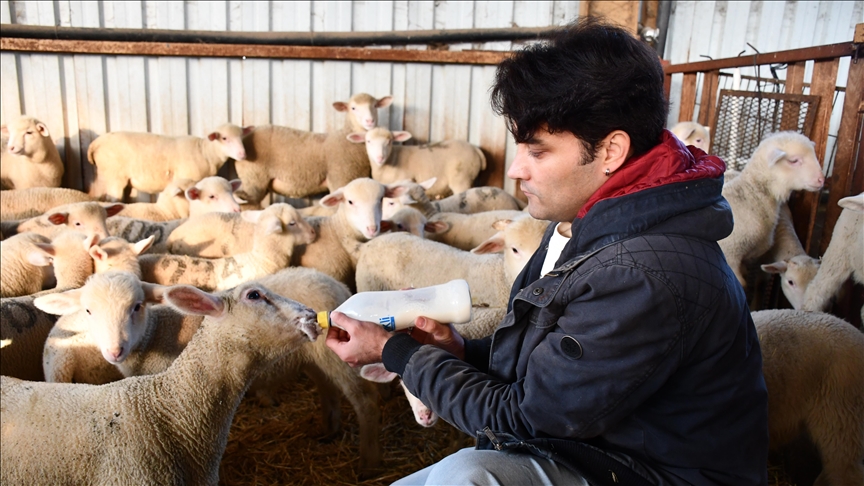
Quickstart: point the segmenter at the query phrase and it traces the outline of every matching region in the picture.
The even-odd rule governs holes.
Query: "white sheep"
[[[250,251],[223,258],[212,259],[182,255],[165,254],[145,255],[139,257],[142,279],[146,281],[165,285],[188,284],[207,290],[220,290],[229,288],[252,279],[273,273],[289,266],[294,247],[298,245],[307,245],[313,242],[316,236],[314,231],[298,234],[289,231],[288,226],[296,217],[296,209],[284,203],[279,203],[270,206],[263,211],[255,227]]]
[[[247,156],[235,161],[235,168],[244,185],[237,195],[254,205],[259,205],[269,191],[289,197],[305,197],[339,189],[358,177],[369,177],[370,170],[364,149],[348,142],[344,137],[350,132],[367,130],[377,124],[377,110],[389,106],[393,100],[390,95],[379,99],[365,93],[359,93],[352,96],[348,102],[336,102],[332,104],[337,111],[346,113],[345,125],[343,129],[327,133],[316,133],[275,125],[257,126],[244,140]]]
[[[770,447],[774,450],[795,439],[803,432],[814,442],[821,458],[822,472],[813,484],[820,485],[864,485],[864,349],[864,334],[843,320],[825,313],[775,309],[752,312],[752,316],[759,336],[763,359],[763,369],[768,395],[768,422]]]
[[[434,225],[436,231],[428,233],[427,238],[434,241],[438,241],[466,251],[476,247],[493,236],[498,231],[492,226],[496,222],[502,220],[512,220],[525,216],[521,210],[494,210],[468,214],[445,212],[440,212],[429,218],[429,223]]]
[[[745,262],[754,260],[764,254],[772,247],[781,204],[787,201],[793,190],[817,191],[821,188],[825,180],[811,141],[804,136],[794,132],[780,132],[768,136],[756,148],[749,162],[739,175],[724,185],[722,193],[730,205],[735,223],[731,234],[718,242],[726,259],[742,286],[746,286],[744,271]]]
[[[817,311],[825,309],[843,284],[851,277],[859,284],[864,284],[864,193],[840,199],[838,203],[843,209],[835,225],[830,242],[821,260],[821,266],[806,290],[801,308],[805,310]],[[864,320],[864,307],[861,311]]]
[[[214,295],[189,286],[177,286],[167,290],[163,299],[170,305],[185,313],[205,316],[203,324],[181,355],[167,371],[158,374],[131,378],[100,386],[73,384],[28,382],[6,377],[0,378],[0,432],[3,436],[1,482],[5,484],[92,484],[106,482],[121,484],[217,484],[219,467],[235,412],[248,386],[260,372],[282,357],[318,337],[320,332],[313,310],[277,295],[254,282]]]
[[[395,232],[407,232],[421,238],[426,238],[428,234],[433,235],[447,230],[449,226],[445,223],[441,222],[431,222],[418,210],[407,205],[396,212],[386,219],[382,219],[382,224],[381,228],[382,232],[388,231]]]
[[[442,243],[421,239],[407,233],[389,233],[372,239],[361,247],[356,267],[357,291],[395,290],[412,287],[422,287],[445,283],[455,279],[466,279],[471,290],[473,306],[507,307],[511,286],[518,274],[538,247],[549,222],[535,219],[525,214],[516,219],[496,222],[497,234],[470,252],[463,251]]]
[[[2,127],[2,141],[0,141],[0,188],[5,189],[25,189],[37,187],[60,187],[64,171],[64,166],[46,125],[33,117],[23,115]]]
[[[84,202],[93,200],[88,194],[78,190],[58,187],[33,187],[35,188],[8,190],[0,191],[0,220],[5,221],[29,219],[41,215],[52,208],[66,204],[78,202]]]
[[[150,253],[168,253],[168,240],[170,233],[184,223],[187,219],[179,219],[160,222],[156,222],[120,216],[113,216],[106,219],[106,226],[110,234],[124,239],[130,242],[137,242],[148,238],[152,236],[154,238],[149,250]]]
[[[780,276],[781,289],[787,299],[794,309],[801,309],[803,303],[806,290],[818,271],[820,266],[820,261],[805,254],[801,254],[782,260],[768,264],[761,265],[761,269],[765,272],[771,274],[776,274]]]
[[[417,183],[410,181],[399,181],[407,189],[404,195],[397,198],[385,198],[383,203],[382,214],[385,220],[401,208],[409,205],[419,210],[429,218],[440,212],[444,212],[468,214],[497,210],[523,210],[526,205],[502,189],[490,186],[474,187],[439,200],[430,200],[426,192],[435,182],[438,178],[433,178]]]
[[[247,201],[235,198],[235,193],[242,185],[240,178],[229,181],[221,176],[212,176],[204,178],[185,190],[185,195],[189,203],[189,217],[212,212],[240,212],[240,205]]]
[[[187,179],[178,179],[170,183],[158,194],[156,202],[152,203],[141,202],[127,203],[117,215],[125,217],[159,222],[189,217],[190,203],[184,191],[193,185],[194,181]]]
[[[710,149],[710,139],[709,128],[695,122],[680,122],[670,129],[673,134],[686,145],[692,145],[708,153]]]
[[[337,210],[331,217],[311,217],[308,221],[318,236],[314,242],[296,250],[292,258],[292,264],[317,269],[343,283],[353,290],[355,288],[354,271],[361,245],[380,234],[382,220],[381,216],[382,200],[385,196],[396,197],[404,191],[404,185],[386,186],[370,178],[358,178],[343,187],[332,192],[320,200],[320,204],[326,206],[338,206]]]
[[[247,210],[239,213],[225,213],[213,212],[192,216],[171,231],[166,240],[167,253],[210,258],[221,258],[251,251],[255,226],[264,210]],[[294,234],[302,239],[304,234],[315,233],[311,225],[300,215],[298,210],[285,203],[278,203],[270,206],[277,206],[282,213],[280,217],[285,222],[286,230]]]
[[[486,168],[486,157],[479,148],[465,141],[457,140],[449,140],[430,144],[409,146],[393,145],[393,141],[404,142],[413,136],[408,132],[402,131],[392,132],[386,128],[378,127],[362,133],[357,132],[347,135],[348,140],[356,144],[365,144],[366,151],[371,168],[372,178],[386,184],[393,183],[407,179],[422,181],[435,178],[435,182],[426,192],[432,196],[446,196],[463,192],[472,187],[474,181],[480,172]]]
[[[139,191],[154,194],[161,192],[174,179],[189,179],[197,181],[209,176],[214,176],[229,158],[242,159],[246,157],[242,137],[252,131],[250,127],[244,128],[231,124],[223,124],[205,138],[190,136],[170,136],[139,132],[109,132],[98,137],[89,145],[87,153],[88,161],[96,167],[96,177],[90,188],[90,195],[97,198],[104,196],[115,201],[123,200],[127,186]]]
[[[90,201],[67,204],[55,207],[46,212],[42,215],[19,222],[17,228],[17,233],[33,232],[50,238],[66,229],[70,229],[96,235],[101,239],[110,236],[106,224],[106,218],[116,215],[125,205],[118,203],[102,203]]]
[[[67,229],[50,240],[44,236],[29,232],[16,235],[0,243],[0,297],[13,297],[32,294],[55,286],[63,288],[80,286],[94,270],[93,263],[88,252],[98,239],[95,235],[88,235]]]
[[[152,235],[134,244],[120,237],[109,237],[101,240],[89,248],[89,254],[93,261],[94,274],[114,270],[129,271],[141,279],[141,272],[139,256],[150,248],[151,248],[156,237]]]

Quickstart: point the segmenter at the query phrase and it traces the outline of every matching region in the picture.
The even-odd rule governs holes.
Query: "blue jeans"
[[[465,448],[443,459],[437,463],[394,482],[392,486],[435,485],[499,485],[503,486],[524,485],[549,485],[588,486],[587,480],[553,461],[532,455],[506,451],[480,450]]]

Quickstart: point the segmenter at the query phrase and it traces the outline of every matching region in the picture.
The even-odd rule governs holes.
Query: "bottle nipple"
[[[322,329],[326,330],[330,327],[329,312],[327,311],[321,311],[317,313],[317,321],[319,325]]]

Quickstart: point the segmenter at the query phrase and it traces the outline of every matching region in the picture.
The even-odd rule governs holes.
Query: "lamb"
[[[312,310],[298,303],[279,296],[255,282],[213,295],[190,286],[178,286],[167,290],[163,298],[170,305],[185,313],[205,316],[202,326],[177,360],[163,373],[131,378],[101,386],[29,382],[7,377],[0,378],[0,431],[4,439],[0,480],[5,484],[38,483],[42,484],[115,482],[119,484],[217,484],[219,467],[234,414],[248,386],[257,375],[277,360],[318,337],[320,332]],[[33,417],[50,417],[50,420],[34,420]]]
[[[277,203],[264,210],[255,226],[251,251],[224,258],[214,259],[166,254],[144,255],[139,258],[143,280],[164,285],[189,284],[207,290],[219,290],[226,289],[255,278],[273,273],[289,265],[295,245],[307,245],[313,242],[316,235],[314,231],[296,235],[285,228],[296,216],[296,210],[285,203]],[[289,207],[289,211],[282,210]]]
[[[89,248],[89,254],[93,261],[94,274],[115,270],[129,271],[140,278],[142,274],[138,257],[152,246],[156,236],[151,236],[135,243],[131,243],[121,237],[109,237],[101,240]]]
[[[91,201],[87,202],[71,203],[55,207],[40,216],[22,221],[17,226],[17,233],[33,232],[50,238],[67,228],[71,228],[79,231],[97,235],[101,238],[107,238],[109,234],[106,224],[106,219],[116,214],[123,209],[124,205],[117,203],[102,203]]]
[[[707,153],[710,151],[710,139],[709,128],[695,122],[680,122],[670,129],[673,134],[686,145],[692,145],[702,150]]]
[[[487,211],[511,209],[512,210],[522,210],[526,205],[502,189],[490,186],[474,187],[460,193],[435,201],[430,200],[426,192],[438,178],[433,178],[419,183],[408,181],[400,181],[407,189],[406,193],[398,198],[385,198],[383,204],[382,215],[386,219],[403,207],[409,205],[419,210],[429,219],[440,212],[471,214]]]
[[[403,232],[407,232],[421,238],[426,238],[426,234],[434,235],[447,230],[449,227],[447,223],[439,222],[431,222],[418,210],[410,206],[406,206],[397,211],[387,219],[382,219],[382,231]]]
[[[369,178],[358,178],[321,199],[320,204],[327,206],[338,206],[336,213],[330,217],[317,217],[309,218],[309,223],[319,235],[315,242],[297,249],[292,258],[292,265],[315,268],[345,284],[353,291],[355,287],[354,272],[361,244],[377,236],[381,230],[381,204],[383,197],[397,197],[404,191],[404,186],[386,186]]]
[[[539,245],[548,222],[523,215],[518,219],[497,222],[494,227],[500,232],[470,252],[463,251],[438,242],[420,239],[410,234],[400,233],[385,234],[373,239],[362,246],[356,266],[357,291],[393,290],[412,287],[423,287],[444,283],[454,279],[465,279],[471,288],[473,305],[497,308],[506,307],[512,283]],[[487,254],[503,251],[503,256]]]
[[[234,194],[242,185],[240,178],[229,181],[219,176],[213,176],[204,178],[185,190],[185,195],[189,203],[189,217],[212,212],[240,213],[240,205],[247,201],[235,199]]]
[[[220,258],[251,251],[255,226],[264,210],[247,210],[240,213],[207,213],[191,217],[171,231],[166,240],[167,251],[173,254],[212,258]],[[285,203],[277,203],[287,230],[302,239],[302,235],[316,232],[311,225],[302,217],[296,209]]]
[[[271,125],[258,126],[244,141],[248,157],[235,160],[235,168],[244,185],[238,195],[253,205],[259,205],[270,189],[275,193],[290,197],[300,198],[339,189],[356,178],[369,177],[370,169],[364,150],[346,141],[345,136],[351,132],[368,130],[377,124],[377,109],[389,106],[392,101],[391,95],[377,99],[366,93],[359,93],[352,96],[348,102],[336,102],[332,104],[337,111],[346,113],[345,128],[329,133],[315,133],[286,127]]]
[[[517,210],[494,210],[468,214],[441,212],[431,217],[429,223],[437,223],[436,231],[429,234],[428,239],[441,242],[460,249],[468,251],[478,246],[483,242],[492,237],[497,231],[493,226],[496,221],[503,220],[512,220],[524,216],[524,212]]]
[[[44,123],[32,117],[23,115],[2,127],[2,143],[0,143],[0,188],[5,189],[25,189],[39,187],[60,187],[64,173],[64,165],[47,127]]]
[[[402,131],[392,132],[386,128],[378,127],[362,133],[357,132],[347,135],[347,139],[353,143],[365,145],[371,169],[372,178],[383,183],[392,183],[405,179],[420,181],[435,177],[436,181],[426,192],[431,196],[447,196],[451,194],[458,194],[469,189],[480,172],[486,168],[486,157],[479,148],[465,141],[451,140],[430,144],[409,146],[393,145],[393,141],[404,142],[413,136],[408,132]]]
[[[209,176],[214,176],[229,158],[244,159],[247,155],[241,138],[251,132],[251,127],[242,128],[232,124],[223,124],[205,138],[190,136],[173,137],[149,133],[129,132],[109,132],[98,137],[89,145],[87,155],[88,161],[96,167],[96,177],[90,188],[90,195],[97,198],[104,197],[114,201],[123,201],[127,187],[152,194],[160,193],[172,180],[185,178],[197,181]]]
[[[757,147],[750,161],[739,175],[723,186],[722,194],[730,204],[735,222],[732,234],[718,242],[726,259],[742,286],[746,286],[744,267],[746,261],[755,259],[767,252],[772,246],[780,205],[787,201],[793,190],[817,191],[821,188],[825,180],[811,141],[802,135],[794,132],[779,132],[766,137]]]
[[[763,358],[763,370],[768,393],[769,443],[773,449],[786,444],[804,431],[816,445],[822,462],[822,472],[813,484],[820,485],[864,485],[864,350],[864,335],[845,321],[826,313],[776,309],[752,312],[752,316],[759,336]]]
[[[120,216],[160,222],[189,217],[190,203],[185,194],[186,189],[192,186],[194,181],[185,178],[170,182],[159,194],[155,203],[138,202],[125,204],[124,208],[116,215]]]
[[[120,216],[113,216],[106,219],[106,225],[110,234],[124,239],[130,242],[143,240],[152,236],[154,238],[150,248],[150,253],[168,253],[168,240],[170,233],[188,220],[184,219],[179,219],[160,222],[155,222]]]
[[[864,192],[855,196],[851,196],[841,199],[838,203],[843,209],[835,225],[830,242],[821,260],[821,266],[806,290],[801,308],[804,310],[817,311],[825,309],[845,281],[851,277],[859,284],[864,284]],[[864,320],[864,307],[861,311]]]
[[[77,382],[109,379],[113,367],[125,377],[159,373],[167,369],[183,350],[202,322],[199,316],[185,316],[166,305],[146,305],[161,302],[165,287],[141,282],[128,272],[112,272],[95,277],[82,289],[39,299],[40,308],[50,312],[63,314],[45,346],[47,356],[51,355],[51,366],[62,365],[63,370],[51,371],[46,360],[46,375],[68,379],[77,374]],[[377,391],[362,379],[327,348],[322,337],[311,346],[304,347],[279,360],[256,379],[249,390],[260,396],[274,386],[281,386],[286,378],[296,373],[301,366],[314,367],[308,371],[318,385],[321,393],[325,426],[331,434],[339,430],[339,398],[335,385],[351,402],[361,423],[361,458],[365,468],[379,463]],[[350,291],[342,284],[316,270],[297,267],[286,269],[255,281],[276,294],[302,303],[318,310],[332,310],[350,296]],[[135,306],[141,304],[141,310],[133,312]],[[83,313],[84,305],[91,313]]]
[[[794,309],[801,309],[803,303],[806,290],[818,271],[821,263],[820,260],[811,257],[805,254],[801,254],[782,260],[768,264],[761,265],[761,269],[765,272],[771,274],[778,274],[780,277],[781,289],[787,299]]]
[[[29,219],[38,216],[55,207],[70,203],[91,201],[93,199],[87,194],[79,190],[57,187],[33,187],[35,188],[8,190],[0,191],[0,220],[5,221]]]
[[[91,246],[95,244],[97,237],[93,235],[88,236],[82,233],[67,230],[59,234],[52,240],[31,232],[16,235],[0,243],[0,273],[0,297],[14,297],[32,294],[54,286],[69,287],[80,286],[93,271],[93,264],[88,252]]]

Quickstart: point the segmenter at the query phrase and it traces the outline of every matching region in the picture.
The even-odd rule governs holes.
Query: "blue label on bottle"
[[[394,316],[387,316],[379,318],[379,324],[383,326],[385,330],[390,331],[395,331],[395,320]]]

